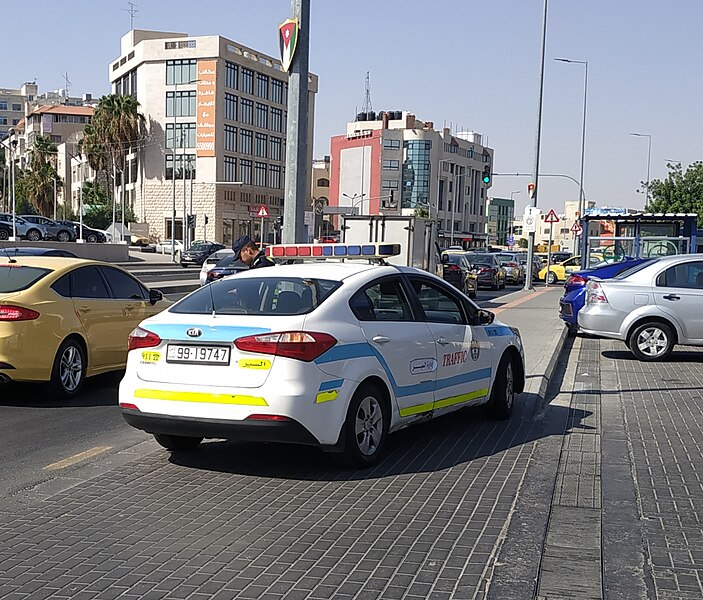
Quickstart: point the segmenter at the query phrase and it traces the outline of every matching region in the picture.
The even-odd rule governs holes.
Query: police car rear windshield
[[[35,283],[48,274],[53,270],[36,267],[23,266],[15,264],[10,264],[0,265],[0,294],[21,291],[29,288]]]
[[[170,312],[185,314],[254,315],[286,316],[306,314],[314,310],[340,286],[342,282],[329,280],[290,277],[286,278],[242,278],[223,279],[194,292],[170,308]]]

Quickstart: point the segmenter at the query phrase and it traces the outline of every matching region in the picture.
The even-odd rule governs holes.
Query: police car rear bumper
[[[235,421],[175,416],[146,413],[137,410],[122,408],[122,415],[126,422],[133,427],[152,434],[165,434],[192,437],[214,438],[241,441],[261,441],[320,446],[319,442],[308,429],[298,422],[292,419],[280,420],[262,420],[249,418],[243,421]]]

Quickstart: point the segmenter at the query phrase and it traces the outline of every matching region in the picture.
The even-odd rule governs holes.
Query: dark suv
[[[214,242],[202,240],[198,240],[193,242],[189,249],[180,255],[180,263],[183,268],[187,268],[189,266],[201,266],[210,255],[217,251],[225,248],[224,245]]]

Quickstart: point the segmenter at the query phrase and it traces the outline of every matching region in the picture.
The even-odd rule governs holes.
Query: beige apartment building
[[[486,204],[491,183],[483,183],[483,174],[492,172],[493,150],[483,145],[481,134],[473,132],[451,133],[449,129],[435,130],[432,122],[422,122],[406,110],[359,113],[356,120],[347,124],[347,134],[331,137],[330,205],[337,214],[414,214],[418,209],[437,221],[439,241],[444,246],[455,244],[468,248],[486,245]]]
[[[148,224],[151,236],[162,239],[171,238],[174,207],[176,239],[183,239],[186,215],[195,215],[195,228],[189,232],[190,239],[207,237],[228,245],[239,236],[246,234],[256,239],[272,240],[275,221],[283,212],[286,143],[287,77],[278,60],[218,35],[191,37],[184,33],[132,30],[121,39],[121,55],[108,68],[114,94],[134,94],[146,119],[148,133],[146,142],[130,154],[125,181],[126,196],[140,221]],[[309,124],[307,140],[309,173],[311,164],[315,97],[318,87],[318,77],[310,74],[308,104]],[[261,206],[266,206],[269,216],[261,233],[261,220],[256,216]]]

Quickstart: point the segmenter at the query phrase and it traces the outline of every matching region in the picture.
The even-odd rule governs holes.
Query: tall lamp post
[[[645,208],[649,204],[650,186],[650,176],[651,154],[651,134],[638,133],[634,133],[634,132],[629,135],[640,137],[644,137],[648,138],[648,147],[647,170],[646,183],[645,204]]]
[[[585,145],[587,107],[588,73],[588,61],[584,61],[564,58],[556,58],[555,60],[559,62],[584,65],[584,88],[583,111],[582,128],[581,151],[579,187],[580,188],[579,197],[579,219],[581,219],[584,213],[584,207],[585,203],[583,183],[584,173]]]
[[[361,208],[361,214],[364,214],[363,209],[363,205],[365,193],[354,193],[353,197],[345,193],[341,194],[350,200],[351,204],[352,214],[354,214],[354,209],[356,205],[361,203],[362,207]]]

